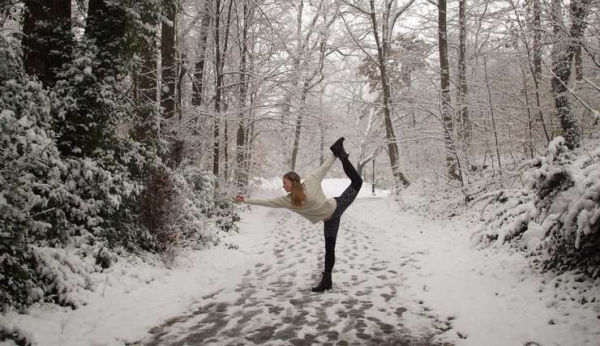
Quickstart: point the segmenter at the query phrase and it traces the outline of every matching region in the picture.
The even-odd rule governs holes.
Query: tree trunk
[[[531,114],[531,110],[527,82],[526,73],[522,68],[522,75],[523,87],[525,95],[526,104],[528,119],[527,118],[528,130],[527,128],[528,134],[528,147],[525,151],[525,155],[527,155],[527,151],[529,151],[529,158],[532,159],[534,158],[534,151],[533,130],[532,126],[533,122],[533,118]]]
[[[161,73],[160,96],[160,103],[162,111],[162,115],[164,119],[171,120],[175,117],[176,109],[177,68],[176,55],[176,20],[178,8],[177,0],[164,0],[163,4],[165,20],[164,18],[161,24]],[[169,145],[168,156],[165,160],[171,168],[175,168],[180,164],[182,157],[183,143],[175,138],[174,124],[171,122],[166,122],[170,124],[166,128],[169,133],[163,133],[163,136],[167,136]]]
[[[294,129],[294,140],[292,146],[292,151],[289,166],[291,171],[295,170],[300,134],[301,134],[302,114],[303,102],[298,105],[297,98],[301,82],[300,79],[300,67],[305,65],[301,59],[305,54],[302,42],[303,35],[302,28],[304,9],[304,0],[299,0],[296,19],[296,27],[295,48],[293,60],[293,68],[291,80],[291,87],[286,97],[283,112],[283,117],[291,118],[292,113],[292,109],[295,109],[297,114],[296,119],[296,123]],[[297,106],[293,106],[295,102]]]
[[[248,34],[250,26],[250,22],[253,17],[253,8],[250,8],[248,4],[244,2],[243,9],[243,23],[240,54],[240,69],[239,106],[241,110],[239,113],[239,123],[237,128],[236,139],[236,183],[238,191],[242,192],[246,189],[248,182],[248,171],[245,169],[247,165],[245,161],[247,155],[246,151],[250,148],[247,147],[247,126],[248,113],[251,112],[247,109],[248,101],[247,103],[249,84],[249,78],[247,74],[249,70],[248,65],[248,53],[249,41]]]
[[[199,60],[195,65],[195,69],[193,83],[193,93],[192,104],[198,106],[202,104],[204,84],[204,77],[205,63],[207,55],[207,48],[211,19],[211,12],[213,4],[213,0],[205,0],[204,2],[203,17],[202,17],[199,40],[198,56]]]
[[[22,45],[24,53],[24,67],[27,74],[37,76],[45,86],[51,86],[56,82],[57,78],[56,74],[58,69],[72,57],[73,39],[71,31],[71,0],[26,0],[25,5],[25,14],[23,28],[23,38]],[[61,47],[60,51],[54,48]]]
[[[290,168],[293,172],[295,169],[300,141],[302,127],[303,115],[306,110],[305,106],[308,92],[308,84],[305,80],[300,102],[300,106],[298,110],[298,114],[295,127],[293,147],[292,148],[292,152]]]
[[[467,103],[468,87],[466,75],[466,30],[467,26],[466,19],[466,0],[459,0],[459,45],[458,68],[458,117],[460,125],[459,134],[460,132],[462,141],[467,149],[471,146],[472,126]]]
[[[453,180],[461,180],[461,177],[456,156],[456,151],[453,139],[453,123],[451,111],[450,83],[449,66],[447,47],[446,3],[446,0],[438,0],[438,19],[439,29],[438,33],[439,45],[439,52],[441,75],[441,83],[442,119],[444,130],[444,138],[446,153],[446,162],[447,176]]]
[[[176,92],[177,98],[176,109],[176,113],[178,116],[179,121],[181,121],[183,116],[183,82],[184,78],[188,73],[188,62],[184,53],[180,59],[178,65],[177,71],[178,71],[177,83]]]
[[[161,106],[163,110],[163,116],[166,120],[174,117],[175,111],[176,69],[176,63],[175,59],[176,53],[175,41],[176,33],[176,20],[177,6],[175,0],[165,0],[163,4],[166,18],[169,22],[163,21],[161,27],[161,58],[162,64],[161,77]]]
[[[216,13],[215,18],[215,35],[214,39],[215,45],[215,73],[216,77],[215,94],[215,114],[213,126],[213,174],[217,177],[219,177],[220,160],[220,122],[219,117],[221,109],[221,87],[222,83],[221,64],[222,55],[221,57],[220,38],[220,24],[221,0],[215,0],[215,9]]]
[[[560,0],[554,0],[555,9],[554,7],[555,32],[558,36],[558,40],[553,48],[552,61],[552,70],[553,74],[551,82],[558,117],[560,121],[566,146],[572,149],[580,146],[582,138],[581,131],[576,117],[571,111],[568,86],[571,75],[572,62],[577,46],[579,46],[585,29],[587,24],[585,20],[589,11],[591,0],[572,1],[570,5],[571,18],[572,22],[568,38],[563,31],[559,15],[560,7]]]
[[[291,90],[288,95],[284,109],[285,114],[290,114],[291,107],[296,103],[297,105],[295,108],[297,112],[296,123],[294,129],[294,139],[292,147],[292,153],[289,166],[294,171],[296,166],[303,120],[306,110],[306,100],[310,91],[323,80],[323,68],[327,50],[330,28],[340,14],[336,13],[328,18],[328,11],[321,5],[326,2],[318,2],[318,8],[312,14],[309,26],[306,33],[302,32],[308,19],[303,20],[304,8],[304,0],[300,0],[297,10],[296,29],[296,50],[287,49],[288,53],[293,57],[293,68],[291,80]],[[324,21],[319,27],[319,31],[315,29],[320,18]],[[312,58],[315,53],[320,54],[318,59]]]
[[[382,87],[383,99],[384,121],[388,146],[388,153],[393,174],[397,188],[401,183],[405,188],[411,184],[401,171],[399,165],[399,151],[392,121],[391,100],[391,90],[388,82],[387,69],[387,59],[389,52],[389,43],[386,38],[386,34],[387,24],[382,26],[383,43],[379,37],[379,28],[377,22],[374,0],[370,0],[371,13],[370,14],[372,27],[378,53],[378,61]],[[387,23],[387,15],[382,21]]]
[[[154,30],[149,30],[144,33],[143,42],[140,46],[140,56],[142,60],[142,65],[140,70],[134,77],[136,85],[136,91],[135,95],[139,118],[138,122],[135,127],[136,139],[148,145],[153,147],[157,145],[159,128],[158,109],[158,99],[157,88],[158,84],[157,49],[157,38]],[[157,28],[158,22],[155,17],[154,13],[149,12],[156,10],[152,6],[141,18],[147,18],[143,23],[149,27]]]
[[[533,0],[533,23],[534,37],[533,44],[534,52],[533,63],[534,65],[533,78],[535,85],[536,104],[538,112],[539,119],[542,126],[548,144],[550,141],[550,136],[546,127],[541,107],[540,85],[542,68],[542,45],[541,38],[542,40],[541,7],[540,0]]]
[[[582,47],[579,43],[575,49],[575,68],[576,80],[579,81],[583,80],[583,70]]]
[[[490,112],[494,134],[495,139],[496,149],[498,164],[500,170],[500,174],[502,173],[501,168],[502,170],[501,157],[499,147],[498,133],[495,120],[493,104],[491,91],[490,84],[488,78],[487,63],[487,59],[484,54],[484,71],[487,90],[488,96],[488,100],[490,108]]]
[[[534,53],[533,51],[534,59],[533,57],[535,79],[537,79],[540,77],[542,70],[542,45],[541,41],[542,37],[541,16],[541,7],[540,0],[533,0],[533,26],[534,36],[533,43]]]

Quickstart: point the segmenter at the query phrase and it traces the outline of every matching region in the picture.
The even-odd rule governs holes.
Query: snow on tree
[[[234,231],[238,217],[233,211],[232,204],[215,197],[214,178],[200,170],[186,166],[174,171],[165,167],[158,154],[162,150],[149,143],[136,142],[126,130],[137,126],[136,107],[140,107],[130,92],[131,54],[128,41],[105,31],[95,31],[96,37],[85,37],[77,42],[68,61],[53,69],[52,83],[45,83],[39,76],[27,74],[19,55],[18,43],[8,35],[0,35],[0,306],[2,310],[14,308],[21,311],[34,302],[43,301],[76,307],[85,303],[85,291],[96,288],[97,283],[90,279],[90,273],[101,271],[118,259],[117,253],[149,251],[163,254],[180,246],[200,247],[218,243],[218,231]],[[176,210],[162,224],[169,233],[168,242],[143,221],[143,200],[148,198],[152,170],[164,169],[169,194],[168,205],[164,210]],[[98,10],[93,25],[108,28],[112,26],[101,23],[100,10],[109,10],[97,0],[92,7]],[[124,16],[134,14],[134,7],[128,11],[111,2],[110,9]],[[140,21],[128,21],[113,17],[108,19],[121,24],[140,25]],[[136,27],[122,27],[132,32]]]
[[[565,269],[579,267],[596,278],[600,273],[600,256],[598,251],[600,244],[600,148],[587,152],[574,153],[566,147],[565,139],[558,137],[550,143],[547,155],[527,161],[521,167],[531,167],[524,175],[525,189],[499,191],[479,198],[478,201],[489,199],[497,208],[486,216],[486,225],[472,236],[473,244],[478,246],[499,245],[512,240],[521,247],[533,253],[544,254],[544,261],[546,268]]]

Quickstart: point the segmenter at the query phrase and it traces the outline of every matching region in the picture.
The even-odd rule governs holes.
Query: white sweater
[[[266,200],[247,198],[244,202],[248,204],[277,208],[286,208],[303,216],[314,224],[329,218],[338,206],[334,198],[327,199],[324,194],[321,185],[322,180],[335,161],[336,157],[332,155],[320,167],[313,172],[304,180],[303,184],[305,191],[306,199],[299,208],[292,205],[290,194]]]

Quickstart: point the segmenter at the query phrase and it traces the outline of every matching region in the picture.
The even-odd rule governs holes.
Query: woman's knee
[[[351,184],[354,189],[358,192],[361,188],[363,183],[363,179],[359,177],[357,177],[357,178],[353,180]]]

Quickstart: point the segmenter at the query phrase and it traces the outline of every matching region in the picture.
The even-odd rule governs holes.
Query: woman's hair
[[[300,181],[300,177],[297,173],[292,171],[285,174],[283,178],[291,181],[292,185],[291,191],[290,193],[293,206],[297,207],[301,207],[302,202],[306,200],[306,195],[303,187]]]

